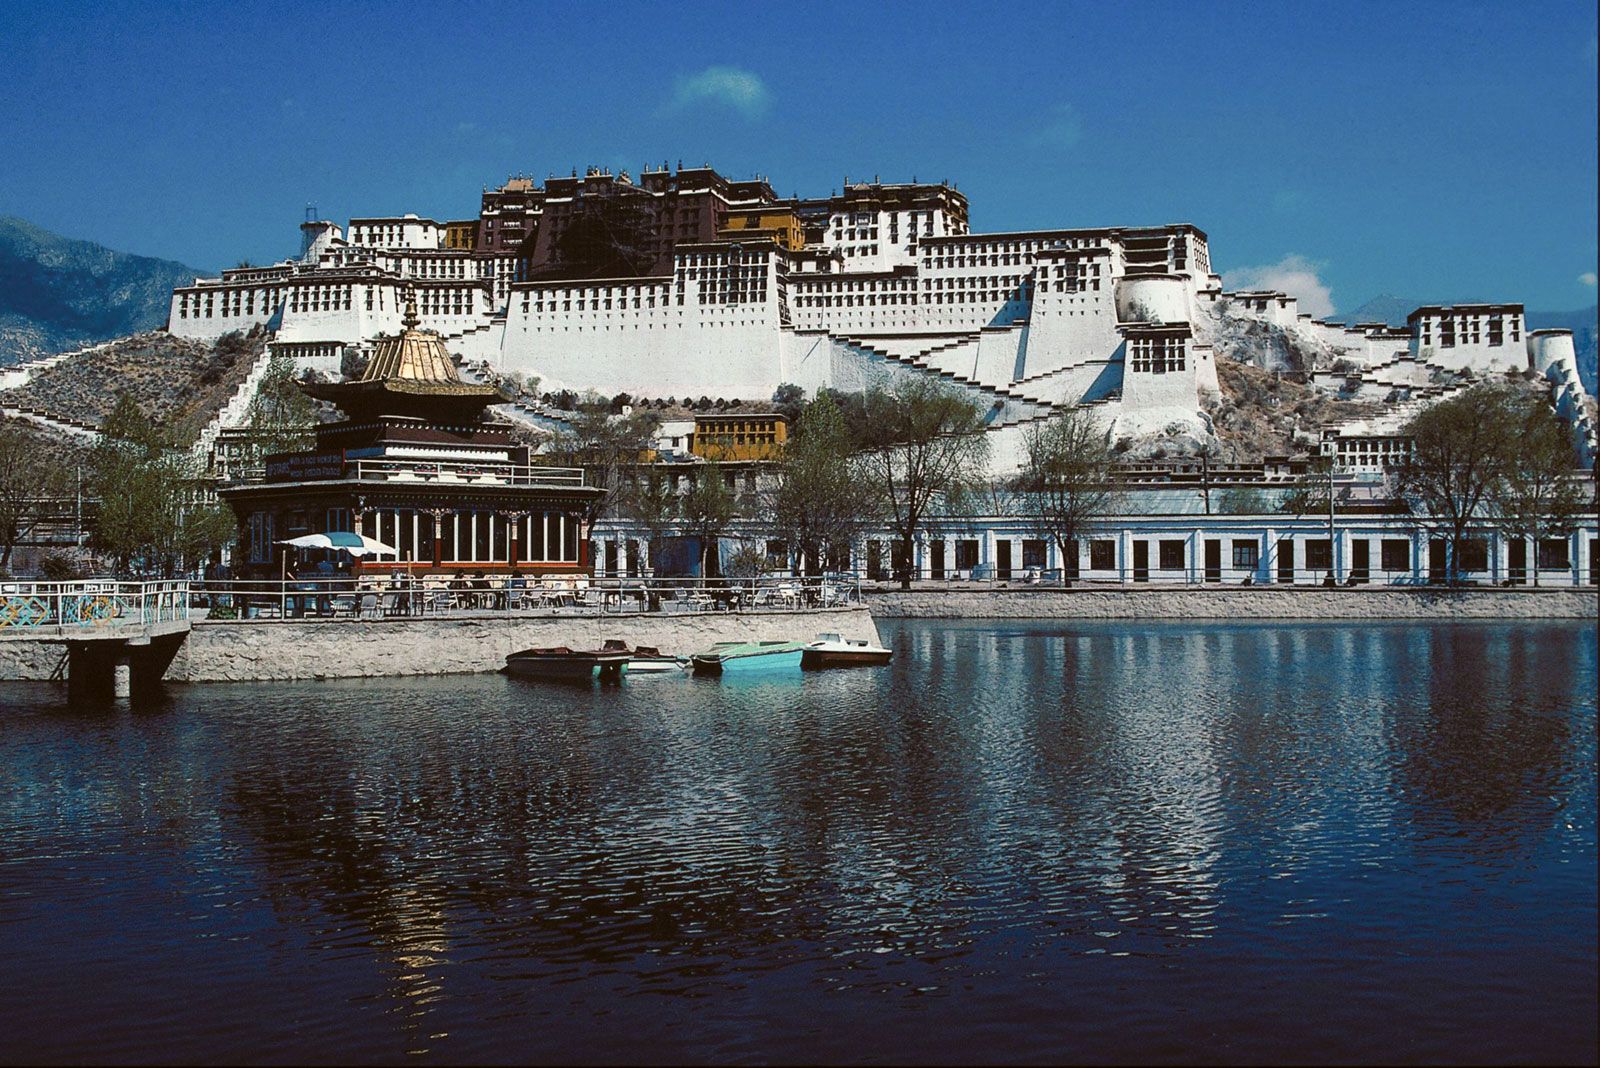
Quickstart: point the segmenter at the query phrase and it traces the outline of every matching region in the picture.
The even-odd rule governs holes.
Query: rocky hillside
[[[36,356],[162,327],[166,322],[172,289],[205,273],[175,262],[117,252],[91,242],[63,237],[14,217],[0,215],[0,367]]]
[[[127,337],[38,373],[25,386],[0,393],[0,402],[10,407],[31,408],[71,421],[99,425],[110,412],[123,392],[129,394],[153,420],[168,427],[174,444],[190,443],[236,391],[265,347],[265,333],[224,335],[215,344],[173,337],[160,330]]]

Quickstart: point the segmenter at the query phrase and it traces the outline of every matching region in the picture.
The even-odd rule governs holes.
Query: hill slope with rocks
[[[173,288],[206,273],[176,262],[115,251],[92,242],[67,238],[12,216],[0,216],[0,366],[97,342],[159,328],[166,323]]]
[[[163,331],[151,331],[112,342],[35,374],[26,385],[0,393],[0,402],[7,406],[35,410],[66,421],[97,426],[110,414],[120,396],[127,393],[152,420],[166,427],[174,444],[190,443],[239,388],[265,348],[265,332],[226,334],[214,343],[172,337]]]

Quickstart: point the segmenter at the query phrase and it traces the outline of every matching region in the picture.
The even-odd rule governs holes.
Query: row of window
[[[1438,320],[1439,345],[1443,348],[1455,347],[1458,343],[1462,345],[1479,345],[1486,333],[1489,346],[1500,346],[1505,343],[1508,324],[1511,343],[1520,342],[1521,316],[1509,316],[1509,325],[1504,317],[1497,315],[1488,317],[1486,323],[1478,316],[1465,316],[1443,317]],[[1420,344],[1431,345],[1433,340],[1434,319],[1425,316],[1419,324]]]
[[[1408,575],[1413,569],[1413,541],[1408,538],[1355,539],[1350,541],[1351,559],[1345,566],[1360,579],[1372,570],[1374,554],[1381,571]],[[1292,581],[1297,572],[1327,573],[1334,567],[1331,540],[1283,538],[1277,543],[1276,564],[1279,581]],[[1189,568],[1188,539],[1154,539],[1154,561],[1151,554],[1152,540],[1131,541],[1134,577],[1145,571],[1186,572]],[[1201,547],[1201,559],[1196,564],[1201,570],[1221,568],[1223,544],[1227,545],[1232,570],[1254,572],[1260,565],[1261,539],[1210,539],[1211,548]],[[933,577],[941,578],[948,567],[969,572],[980,567],[980,540],[955,538],[953,562],[944,539],[934,539],[928,544],[927,565]],[[1542,571],[1562,571],[1572,568],[1569,539],[1551,538],[1537,543],[1535,567]],[[1088,542],[1088,569],[1109,573],[1118,570],[1117,545],[1115,539],[1093,539]],[[1463,542],[1458,568],[1462,572],[1489,571],[1489,540],[1470,537]],[[1020,567],[1041,570],[1047,567],[1047,544],[1044,540],[1022,539]],[[1444,567],[1445,542],[1436,538],[1430,543],[1429,568],[1436,571]],[[996,543],[999,570],[1013,566],[1011,543],[1006,539]],[[1078,553],[1067,553],[1064,562],[1067,573],[1076,577],[1083,563]],[[1513,573],[1526,570],[1524,542],[1520,557],[1514,555],[1510,569]]]
[[[1183,371],[1186,367],[1186,339],[1177,335],[1159,335],[1152,337],[1141,337],[1132,339],[1129,344],[1129,354],[1133,371],[1160,374]]]
[[[252,316],[256,314],[258,291],[253,289],[247,290],[230,289],[219,291],[179,292],[179,319],[223,317]],[[270,317],[281,304],[281,295],[271,290],[262,290],[258,292],[262,317]]]

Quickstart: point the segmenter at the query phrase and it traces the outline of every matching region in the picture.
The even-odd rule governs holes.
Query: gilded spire
[[[408,283],[406,289],[406,305],[403,320],[403,326],[408,331],[416,330],[421,324],[417,311],[415,288],[412,284]]]

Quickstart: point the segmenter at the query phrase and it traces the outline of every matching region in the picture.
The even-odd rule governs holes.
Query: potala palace
[[[492,371],[538,377],[541,387],[651,397],[698,395],[765,399],[782,383],[853,390],[900,375],[936,375],[985,401],[998,463],[1017,455],[1021,426],[1063,406],[1092,406],[1119,438],[1179,427],[1205,433],[1204,402],[1218,391],[1217,358],[1237,351],[1244,337],[1256,363],[1305,371],[1314,385],[1345,398],[1383,402],[1384,417],[1324,429],[1322,446],[1353,464],[1376,461],[1415,408],[1458,387],[1458,374],[1530,370],[1545,377],[1585,464],[1593,458],[1594,428],[1579,381],[1570,332],[1525,330],[1522,304],[1418,307],[1405,328],[1317,320],[1280,292],[1226,292],[1212,267],[1206,232],[1186,223],[981,234],[969,232],[967,199],[949,184],[850,183],[830,198],[780,200],[766,180],[733,181],[708,168],[663,167],[638,175],[594,170],[537,184],[523,177],[484,192],[478,218],[443,222],[411,215],[304,223],[301,257],[266,267],[240,267],[174,291],[168,329],[177,336],[207,339],[262,323],[272,334],[271,350],[336,377],[343,353],[399,333],[407,291],[414,292],[423,326],[439,333],[454,356]]]

